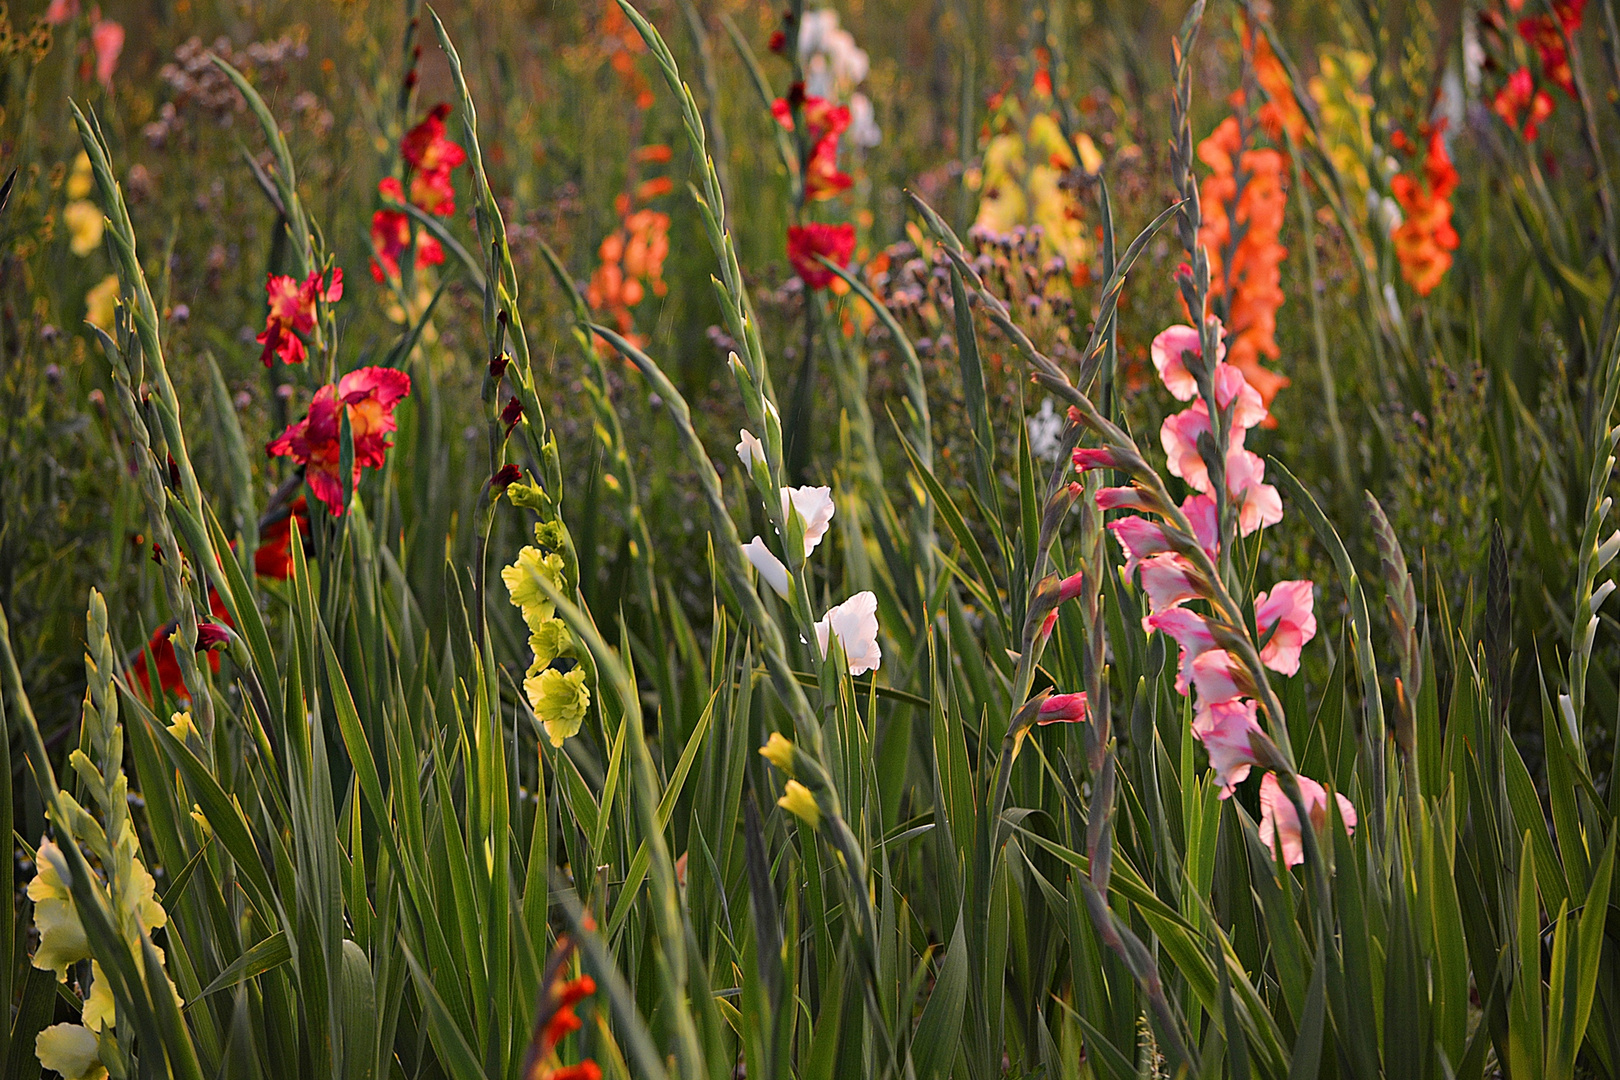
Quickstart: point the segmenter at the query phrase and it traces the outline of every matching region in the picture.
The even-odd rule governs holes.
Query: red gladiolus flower
[[[1535,89],[1529,68],[1521,68],[1512,74],[1492,102],[1492,109],[1510,127],[1520,132],[1527,142],[1534,141],[1539,133],[1539,127],[1552,113],[1554,106],[1553,99],[1546,91]]]
[[[331,284],[323,288],[321,272],[314,272],[301,284],[288,275],[268,275],[266,289],[269,305],[265,328],[256,336],[256,341],[264,346],[260,361],[268,368],[274,355],[286,364],[302,363],[306,356],[306,349],[300,335],[312,331],[316,324],[316,306],[318,301],[334,303],[341,298],[343,290],[341,267],[332,271]]]
[[[1544,77],[1561,88],[1572,97],[1577,96],[1565,41],[1565,34],[1573,36],[1581,27],[1586,0],[1555,0],[1553,6],[1554,15],[1540,15],[1520,19],[1516,26],[1520,37],[1539,53]]]
[[[300,532],[306,538],[311,534],[306,498],[300,494],[286,507],[261,524],[259,534],[259,545],[255,552],[255,571],[257,575],[276,580],[286,580],[291,576],[292,560],[289,551],[292,525],[296,522]]]
[[[196,651],[201,652],[222,650],[229,645],[229,634],[223,625],[205,621],[198,624]]]
[[[818,96],[803,99],[803,114],[806,136],[810,151],[805,170],[806,196],[813,201],[822,201],[833,198],[852,185],[852,178],[837,169],[838,139],[852,121],[848,106],[838,106]],[[792,105],[788,99],[778,98],[772,103],[772,113],[783,126],[791,129],[793,125]]]
[[[411,201],[423,209],[442,216],[453,215],[455,208],[451,171],[466,161],[464,148],[445,137],[445,122],[450,112],[450,105],[442,103],[433,108],[426,118],[408,132],[401,141],[401,155],[412,168],[411,185]]]
[[[817,260],[817,256],[823,256],[841,266],[847,266],[853,254],[855,243],[855,231],[851,224],[832,225],[821,223],[812,223],[804,226],[791,226],[788,231],[787,242],[788,257],[795,271],[809,289],[818,290],[825,288],[835,280],[835,274]]]
[[[546,1080],[601,1080],[602,1071],[593,1060],[587,1059],[575,1065],[560,1067],[550,1072]]]
[[[376,211],[372,217],[371,238],[374,256],[371,266],[372,277],[379,282],[400,277],[400,259],[411,243],[412,224],[406,212],[384,208]],[[419,227],[416,232],[416,267],[443,264],[444,252],[438,240]],[[402,187],[397,178],[389,177],[379,182],[378,189],[380,195],[395,202],[405,202]]]
[[[410,393],[410,376],[393,368],[365,367],[343,376],[336,387],[327,384],[316,393],[307,416],[289,427],[266,448],[271,456],[290,456],[306,469],[305,478],[311,491],[338,517],[344,512],[343,483],[338,471],[341,454],[339,401],[346,407],[354,448],[354,469],[352,483],[358,483],[362,467],[380,468],[384,464],[387,450],[392,446],[386,436],[397,428],[393,412],[398,402]]]
[[[155,630],[143,651],[137,654],[129,664],[134,676],[148,702],[155,702],[146,653],[150,652],[162,690],[184,707],[189,707],[191,695],[183,679],[171,636],[178,628],[178,620],[170,620]],[[221,599],[214,590],[209,589],[209,605],[212,616],[229,626],[231,621]],[[224,633],[221,629],[206,622],[199,622],[198,652],[204,651],[205,627],[209,636]],[[218,672],[220,664],[218,654],[210,649],[206,653],[207,661],[212,671]]]
[[[824,201],[834,198],[853,185],[853,180],[848,174],[840,171],[837,166],[837,138],[824,138],[815,144],[804,178],[806,196],[810,201]]]

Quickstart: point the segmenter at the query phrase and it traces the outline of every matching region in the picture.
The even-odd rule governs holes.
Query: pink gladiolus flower
[[[1152,507],[1144,498],[1141,492],[1133,486],[1101,488],[1094,497],[1099,508],[1105,511],[1116,509],[1143,511],[1152,511]]]
[[[1189,495],[1182,503],[1180,508],[1191,526],[1196,539],[1205,552],[1213,559],[1219,547],[1219,530],[1215,503],[1213,498],[1206,494]]]
[[[1278,582],[1269,593],[1263,592],[1256,597],[1256,623],[1262,634],[1270,633],[1271,637],[1260,651],[1260,659],[1269,669],[1290,677],[1298,671],[1302,646],[1315,636],[1317,626],[1313,610],[1313,583],[1307,580]]]
[[[1126,556],[1125,572],[1127,577],[1134,575],[1137,567],[1144,558],[1171,551],[1161,527],[1146,518],[1138,516],[1128,516],[1109,523],[1105,525],[1119,543]]]
[[[59,25],[77,16],[80,10],[79,0],[50,0],[44,16],[45,21],[50,25]]]
[[[271,358],[276,355],[286,364],[302,363],[306,356],[306,348],[299,335],[310,332],[316,326],[316,301],[336,302],[343,294],[342,270],[338,268],[333,270],[331,285],[323,289],[321,273],[315,271],[301,284],[288,275],[268,275],[266,289],[269,305],[265,328],[256,336],[256,341],[264,346],[260,359],[267,368],[271,366]]]
[[[1155,613],[1166,611],[1203,594],[1195,582],[1192,565],[1177,554],[1164,553],[1142,560],[1140,567],[1142,589],[1148,594],[1151,611]]]
[[[1229,798],[1236,785],[1247,778],[1253,765],[1260,763],[1253,753],[1251,735],[1264,733],[1256,721],[1256,705],[1252,700],[1236,699],[1231,701],[1207,705],[1200,709],[1192,725],[1192,731],[1205,747],[1210,763],[1222,788],[1220,798]]]
[[[1180,607],[1147,615],[1142,622],[1144,632],[1163,631],[1180,645],[1176,690],[1184,696],[1188,694],[1193,673],[1193,663],[1198,657],[1215,648],[1215,640],[1204,617]]]
[[[98,9],[92,12],[91,44],[95,55],[97,78],[106,89],[112,89],[112,81],[125,41],[125,30],[118,22],[100,19]]]
[[[1201,357],[1201,338],[1198,328],[1185,325],[1173,325],[1156,336],[1150,346],[1151,359],[1167,389],[1177,400],[1190,401],[1199,393],[1196,379],[1185,365],[1183,354],[1188,352]],[[1224,334],[1218,331],[1217,362],[1223,360],[1225,353]]]
[[[1088,705],[1086,692],[1053,695],[1045,699],[1040,706],[1037,724],[1044,725],[1061,722],[1080,722],[1088,719]]]
[[[1059,603],[1067,602],[1080,595],[1084,587],[1085,577],[1083,573],[1078,572],[1061,580],[1059,587]]]
[[[1294,805],[1283,793],[1275,774],[1268,773],[1262,781],[1260,796],[1262,815],[1259,832],[1260,840],[1270,848],[1275,859],[1277,843],[1280,837],[1285,865],[1296,866],[1304,862],[1304,849],[1300,824]],[[1303,776],[1297,776],[1301,801],[1315,829],[1320,833],[1327,825],[1327,792],[1320,783]],[[1335,793],[1340,815],[1347,832],[1352,835],[1358,820],[1353,804],[1342,794]]]
[[[1275,487],[1262,483],[1265,468],[1263,459],[1247,450],[1237,450],[1229,455],[1227,463],[1227,485],[1229,493],[1238,500],[1239,529],[1242,536],[1248,536],[1257,530],[1277,523],[1283,517],[1280,496]]]
[[[1232,416],[1233,427],[1246,430],[1262,422],[1269,415],[1260,392],[1250,385],[1238,367],[1221,362],[1216,368],[1216,400],[1222,410],[1229,408],[1235,399],[1237,403]]]
[[[1083,472],[1097,468],[1118,468],[1118,463],[1110,450],[1106,448],[1077,448],[1073,451],[1072,458],[1076,470]]]
[[[1196,657],[1191,664],[1191,675],[1198,692],[1200,706],[1204,707],[1232,700],[1243,695],[1244,688],[1239,686],[1238,679],[1241,668],[1236,659],[1223,649],[1211,649]]]
[[[305,479],[311,491],[338,517],[344,512],[343,485],[339,471],[341,451],[339,403],[346,409],[354,448],[353,483],[358,483],[362,467],[381,468],[391,445],[387,437],[397,426],[394,414],[397,403],[410,393],[410,376],[393,368],[365,367],[344,375],[336,386],[325,385],[316,393],[306,417],[289,427],[266,448],[271,456],[290,456],[305,468]]]

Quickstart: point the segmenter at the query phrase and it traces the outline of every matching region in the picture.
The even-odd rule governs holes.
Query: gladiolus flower
[[[790,593],[790,576],[786,567],[769,549],[762,537],[756,535],[749,543],[742,545],[743,554],[759,573],[766,584],[782,598],[787,599]]]
[[[1238,522],[1241,535],[1248,536],[1257,530],[1277,523],[1283,517],[1280,496],[1275,487],[1262,483],[1265,468],[1263,459],[1245,449],[1230,454],[1227,463],[1227,485],[1229,493],[1238,501]]]
[[[1565,32],[1572,36],[1580,29],[1586,0],[1554,0],[1552,15],[1538,15],[1520,19],[1517,24],[1518,35],[1539,53],[1544,76],[1572,97],[1577,98],[1572,71],[1564,39]]]
[[[1262,816],[1258,836],[1276,858],[1277,843],[1280,838],[1285,865],[1296,866],[1304,862],[1304,849],[1301,827],[1295,807],[1283,792],[1275,774],[1269,772],[1262,781],[1260,793]],[[1327,793],[1321,784],[1302,775],[1297,777],[1302,805],[1319,835],[1327,826]],[[1335,793],[1340,816],[1347,832],[1352,835],[1358,820],[1353,804],[1343,794]]]
[[[546,731],[552,746],[560,748],[565,740],[578,732],[590,702],[589,688],[585,685],[586,669],[577,666],[565,673],[552,666],[528,675],[524,681],[524,690],[532,709]]]
[[[602,1072],[599,1066],[592,1059],[587,1059],[579,1063],[554,1069],[549,1074],[546,1080],[601,1080]]]
[[[126,38],[125,28],[117,22],[99,18],[99,9],[92,9],[91,43],[94,54],[97,79],[108,90],[112,90],[112,81]]]
[[[68,967],[90,956],[86,934],[69,889],[70,874],[64,857],[54,842],[43,840],[36,851],[36,875],[27,886],[27,894],[34,904],[34,919],[41,940],[31,962],[35,968],[55,972],[59,981],[65,981]]]
[[[100,246],[104,232],[105,218],[99,208],[89,199],[72,200],[64,206],[62,217],[69,234],[69,250],[74,256],[85,257]]]
[[[401,142],[401,155],[412,168],[411,185],[411,201],[428,212],[444,216],[453,215],[455,208],[451,171],[466,161],[464,148],[445,137],[445,122],[450,112],[450,105],[442,103],[433,108],[425,118],[405,135]]]
[[[836,274],[817,260],[817,256],[821,256],[840,266],[847,266],[854,252],[855,234],[853,226],[849,224],[832,225],[819,222],[788,227],[787,248],[790,263],[807,288],[816,291],[827,287],[835,280]]]
[[[53,26],[59,25],[77,16],[80,11],[79,0],[50,0],[43,17],[46,23]]]
[[[1202,595],[1203,591],[1195,579],[1192,565],[1184,557],[1166,552],[1140,561],[1141,586],[1149,597],[1150,609],[1153,613],[1163,612]]]
[[[1058,601],[1061,604],[1077,597],[1081,594],[1085,586],[1085,576],[1083,572],[1078,572],[1061,580],[1059,584]]]
[[[341,298],[343,291],[341,267],[333,270],[330,286],[323,287],[321,272],[314,272],[301,284],[288,275],[268,275],[266,289],[269,305],[265,328],[256,336],[256,341],[264,346],[260,361],[268,368],[276,356],[285,364],[303,363],[306,356],[306,348],[300,336],[315,329],[317,301],[334,303]]]
[[[1511,75],[1492,101],[1492,109],[1510,127],[1519,132],[1528,143],[1537,139],[1540,125],[1553,113],[1554,105],[1552,97],[1543,90],[1535,89],[1530,68],[1520,68]]]
[[[1204,707],[1232,700],[1243,695],[1247,688],[1248,679],[1237,660],[1224,650],[1212,648],[1193,659],[1191,665],[1192,680],[1197,689],[1200,704]]]
[[[1236,118],[1228,117],[1197,147],[1197,157],[1213,170],[1200,187],[1203,222],[1198,238],[1210,256],[1211,296],[1228,295],[1229,360],[1242,372],[1267,406],[1289,379],[1261,365],[1261,357],[1276,360],[1281,354],[1275,339],[1276,311],[1284,301],[1279,268],[1288,251],[1278,240],[1286,214],[1285,158],[1273,148],[1243,150],[1241,129]],[[1247,177],[1240,191],[1238,173]]]
[[[286,507],[260,525],[259,544],[254,557],[256,575],[277,580],[288,580],[292,571],[292,559],[289,551],[292,527],[295,522],[306,543],[310,533],[310,524],[305,496],[299,495]]]
[[[116,275],[108,274],[85,294],[85,321],[107,332],[112,332],[120,293],[120,282]]]
[[[1145,517],[1132,515],[1110,522],[1105,526],[1119,543],[1126,557],[1125,574],[1130,577],[1144,558],[1171,551],[1162,528]]]
[[[1262,634],[1270,634],[1270,638],[1260,650],[1260,657],[1265,666],[1284,675],[1291,676],[1298,672],[1302,647],[1315,636],[1317,626],[1313,610],[1313,583],[1307,580],[1278,582],[1269,593],[1263,592],[1257,596],[1255,609],[1257,626]]]
[[[502,580],[508,590],[510,603],[521,610],[526,623],[532,632],[538,632],[542,625],[554,617],[555,609],[541,583],[545,583],[558,593],[564,589],[565,560],[556,552],[546,553],[533,546],[524,546],[519,552],[516,562],[503,568],[501,572]]]
[[[338,517],[344,512],[343,485],[338,471],[341,455],[339,401],[346,410],[354,448],[353,484],[358,484],[362,467],[379,468],[385,463],[387,450],[393,446],[386,436],[398,427],[394,414],[397,403],[410,393],[410,376],[396,369],[372,366],[346,373],[336,386],[325,385],[316,393],[306,417],[289,427],[266,448],[270,456],[290,456],[305,468],[305,478],[312,492]]]
[[[505,427],[508,436],[513,429],[524,417],[524,410],[520,400],[515,396],[508,400],[501,412],[500,419]]]
[[[1197,328],[1179,323],[1162,330],[1153,340],[1150,347],[1150,355],[1155,368],[1167,389],[1178,401],[1191,401],[1199,392],[1197,380],[1185,365],[1184,354],[1191,353],[1201,357],[1201,335]],[[1226,350],[1223,331],[1217,331],[1217,362],[1224,361]]]
[[[736,447],[736,451],[744,469],[751,474],[756,464],[768,465],[764,448],[762,442],[746,429],[739,430],[740,440]]]
[[[1218,550],[1219,542],[1219,531],[1215,501],[1212,496],[1205,494],[1194,494],[1184,499],[1180,508],[1192,528],[1194,536],[1203,550],[1213,558]]]
[[[812,201],[824,201],[834,198],[853,185],[853,178],[837,168],[837,139],[826,138],[816,143],[805,171],[804,181],[806,197]]]
[[[1119,463],[1109,448],[1083,448],[1077,447],[1072,454],[1072,461],[1077,471],[1083,472],[1099,468],[1119,468]]]
[[[1152,511],[1154,507],[1147,501],[1140,490],[1133,486],[1100,488],[1095,497],[1097,506],[1104,511],[1116,509],[1132,510],[1144,512]]]
[[[836,635],[852,675],[859,675],[878,668],[881,664],[881,651],[877,638],[879,626],[876,616],[877,604],[875,595],[870,591],[862,591],[855,594],[841,604],[829,609],[824,618],[813,624],[821,654],[825,659],[828,650],[829,634]]]
[[[1086,692],[1051,695],[1043,701],[1038,710],[1037,725],[1045,725],[1062,722],[1080,722],[1088,720],[1088,704]]]
[[[1452,263],[1452,252],[1458,247],[1459,238],[1451,223],[1452,209],[1449,196],[1457,187],[1458,177],[1443,140],[1444,119],[1430,127],[1427,136],[1427,148],[1421,178],[1403,173],[1391,179],[1391,192],[1403,211],[1404,219],[1391,233],[1404,278],[1420,296],[1427,296],[1437,286]]]
[[[1193,672],[1192,665],[1197,658],[1216,647],[1214,637],[1203,617],[1184,608],[1177,607],[1149,614],[1141,621],[1145,632],[1163,631],[1180,645],[1176,686],[1178,693],[1185,695],[1189,693]]]
[[[222,650],[228,646],[230,638],[228,632],[225,627],[219,624],[204,621],[198,623],[196,650],[198,652]]]
[[[59,1023],[40,1031],[35,1040],[36,1055],[42,1067],[59,1073],[66,1080],[104,1080],[109,1074],[99,1058],[99,1042],[95,1033],[83,1025]]]
[[[818,827],[821,819],[821,811],[812,793],[797,780],[789,779],[784,786],[784,794],[778,800],[778,805],[787,810],[805,824],[813,828]]]
[[[412,221],[404,211],[383,208],[374,212],[370,231],[373,254],[370,271],[375,281],[398,280],[401,276],[401,257],[412,244]],[[419,269],[426,266],[443,264],[445,256],[440,242],[424,229],[417,227],[415,231],[415,266]],[[395,202],[405,202],[400,181],[392,176],[379,181],[378,192],[383,198]]]
[[[1264,734],[1256,721],[1256,705],[1252,700],[1237,699],[1229,701],[1207,704],[1200,708],[1193,722],[1192,731],[1204,746],[1217,781],[1221,786],[1220,799],[1229,798],[1236,786],[1247,778],[1253,766],[1260,763],[1253,751],[1251,736]]]
[[[773,732],[764,746],[758,752],[786,775],[793,776],[793,754],[794,748],[792,742],[778,732]]]
[[[795,488],[781,488],[783,518],[796,511],[804,523],[804,549],[806,557],[818,546],[828,530],[830,520],[836,511],[828,486],[812,487],[806,486]]]

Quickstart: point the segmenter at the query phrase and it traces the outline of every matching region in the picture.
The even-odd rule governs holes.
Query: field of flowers
[[[986,1080],[1620,1078],[1619,624],[1606,610],[1620,535],[1611,512],[1620,415],[1620,4],[1613,0],[771,0],[336,0],[322,4],[50,0],[0,11],[0,833],[12,837],[12,931],[0,937],[0,1077],[29,1078]]]

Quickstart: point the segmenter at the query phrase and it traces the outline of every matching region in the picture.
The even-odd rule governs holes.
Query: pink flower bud
[[[1059,604],[1063,603],[1080,595],[1084,587],[1085,578],[1081,571],[1061,580],[1059,587]]]
[[[1045,699],[1040,706],[1037,724],[1042,725],[1061,722],[1080,722],[1088,719],[1088,705],[1086,692],[1053,695]]]
[[[1089,448],[1077,447],[1073,452],[1072,458],[1075,468],[1082,472],[1098,468],[1118,468],[1119,465],[1111,450],[1104,448]]]

